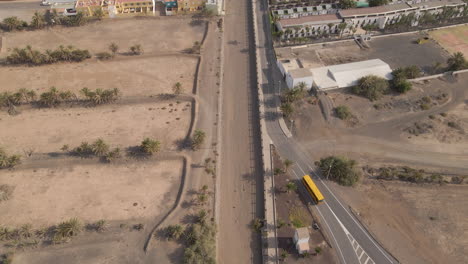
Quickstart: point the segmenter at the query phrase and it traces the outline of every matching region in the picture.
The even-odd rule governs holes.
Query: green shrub
[[[65,221],[61,223],[55,228],[54,233],[54,242],[61,242],[69,240],[72,237],[77,235],[81,232],[83,227],[81,222],[76,218],[72,218],[71,220]]]
[[[180,225],[170,225],[166,227],[165,232],[166,236],[168,240],[178,240],[183,234],[184,230],[182,226]]]
[[[160,151],[161,144],[159,141],[148,138],[145,138],[142,142],[140,146],[140,148],[143,153],[151,155]]]
[[[448,70],[452,71],[456,71],[468,68],[468,63],[465,58],[463,53],[459,52],[457,52],[452,55],[452,56],[448,58],[447,62],[448,66]]]
[[[411,65],[411,66],[397,68],[396,70],[392,71],[392,75],[397,78],[412,79],[413,79],[417,78],[421,76],[421,71],[419,67],[415,65]]]
[[[251,227],[255,232],[261,232],[261,230],[264,226],[264,221],[258,218],[256,218],[252,220]]]
[[[17,165],[21,162],[21,156],[19,155],[8,155],[1,147],[0,150],[0,169],[11,168]]]
[[[388,92],[389,85],[387,80],[377,76],[370,75],[361,78],[358,80],[358,84],[352,88],[352,92],[358,95],[364,96],[365,97],[372,101],[379,99],[382,95]]]
[[[347,120],[352,117],[352,114],[348,107],[341,105],[343,106],[339,106],[334,109],[335,113],[337,117],[343,120]]]
[[[72,152],[73,153],[76,155],[83,157],[90,156],[94,153],[92,145],[87,142],[82,142],[79,146],[73,149]]]
[[[24,48],[14,48],[12,52],[6,58],[6,62],[10,64],[21,64],[38,65],[49,64],[63,61],[66,62],[79,62],[92,57],[88,50],[84,50],[76,49],[72,46],[66,46],[68,47],[60,46],[54,50],[48,50],[44,53],[37,50],[32,49],[29,45]]]
[[[216,226],[211,222],[207,222],[205,223],[197,223],[190,226],[185,230],[184,235],[185,240],[187,245],[184,250],[183,262],[187,264],[199,264],[197,263],[216,264]]]
[[[11,16],[13,17],[8,17],[4,19],[0,25],[1,28],[6,31],[10,31],[21,30],[27,27],[27,22],[24,21],[15,16]]]
[[[206,135],[204,131],[200,130],[195,130],[193,135],[192,138],[191,143],[193,151],[194,150],[198,150],[204,142],[205,140]]]
[[[143,53],[143,49],[140,44],[136,44],[136,45],[131,46],[129,49],[131,55],[139,55]]]
[[[113,56],[111,53],[107,52],[100,52],[96,54],[96,57],[100,60],[108,60],[114,57]]]
[[[97,105],[114,102],[115,101],[120,97],[120,92],[118,88],[110,89],[99,89],[99,88],[93,91],[85,87],[81,91],[81,92],[85,97],[88,101],[96,105]]]
[[[400,77],[394,77],[393,81],[392,79],[392,84],[391,86],[393,90],[399,93],[405,93],[412,89],[412,83],[407,80],[406,78]]]
[[[87,21],[88,21],[83,12],[80,11],[75,14],[77,15],[69,16],[64,16],[60,17],[60,23],[63,25],[72,27],[77,26],[81,26],[87,23]]]
[[[357,171],[356,166],[357,165],[356,161],[352,160],[342,157],[332,156],[328,156],[330,157],[323,158],[317,163],[321,171],[323,176],[335,181],[341,185],[348,186],[353,186],[359,179],[360,173]]]

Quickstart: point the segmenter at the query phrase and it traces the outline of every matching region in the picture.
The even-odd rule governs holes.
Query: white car
[[[63,13],[64,16],[73,16],[77,14],[77,10],[73,8],[68,8],[70,9],[65,9]]]
[[[52,4],[46,0],[43,0],[40,5],[43,6],[49,6]]]

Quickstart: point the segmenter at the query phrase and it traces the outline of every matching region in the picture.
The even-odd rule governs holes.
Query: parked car
[[[73,16],[77,14],[77,13],[76,9],[72,8],[68,8],[70,9],[65,9],[63,13],[64,16]]]
[[[46,0],[43,0],[40,5],[43,6],[49,6],[52,4]]]
[[[321,228],[319,226],[315,221],[312,226],[313,226],[313,229],[318,230]]]

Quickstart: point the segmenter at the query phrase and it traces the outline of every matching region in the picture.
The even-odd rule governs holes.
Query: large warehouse
[[[314,88],[322,91],[334,89],[350,87],[356,85],[358,80],[362,77],[369,75],[373,75],[384,78],[388,80],[392,79],[392,70],[388,64],[379,59],[373,59],[364,61],[335,65],[309,69],[303,68],[290,69],[284,73],[286,82],[289,88],[292,88],[296,86],[300,83],[304,83],[308,89]],[[278,65],[282,65],[280,61]],[[284,69],[288,67],[283,67]]]

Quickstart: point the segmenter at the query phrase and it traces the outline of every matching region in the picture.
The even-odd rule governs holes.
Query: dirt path
[[[263,185],[260,163],[258,140],[258,130],[255,126],[258,122],[255,118],[255,110],[257,106],[253,104],[256,84],[253,74],[255,75],[253,57],[250,53],[253,49],[249,23],[249,1],[229,0],[227,4],[225,20],[225,63],[222,134],[223,142],[221,181],[221,191],[219,249],[219,263],[261,263],[261,248],[259,234],[254,232],[250,229],[251,222],[254,218],[263,216],[263,201],[262,192],[257,190],[257,186]]]

